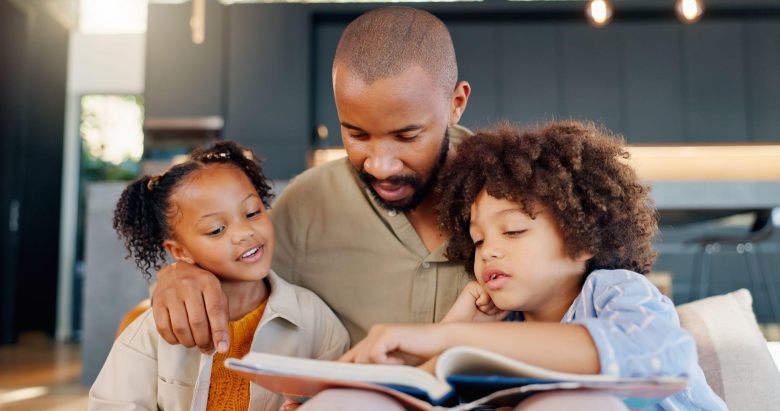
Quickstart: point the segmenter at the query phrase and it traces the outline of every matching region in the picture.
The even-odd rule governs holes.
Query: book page
[[[449,385],[426,372],[411,366],[372,364],[358,364],[290,357],[254,352],[250,352],[241,359],[228,359],[225,363],[227,368],[255,374],[298,376],[326,379],[412,387],[427,392],[429,397],[435,400],[446,396],[451,390]]]
[[[524,377],[547,380],[589,382],[609,382],[618,381],[619,377],[615,376],[592,374],[588,375],[559,372],[532,365],[498,354],[485,350],[472,347],[454,347],[442,353],[436,365],[436,374],[440,379],[454,374],[471,375],[495,375]]]

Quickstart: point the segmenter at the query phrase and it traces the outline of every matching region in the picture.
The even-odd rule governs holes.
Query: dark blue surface
[[[451,375],[447,378],[447,382],[451,385],[457,394],[460,403],[473,401],[493,393],[500,390],[534,384],[547,384],[561,382],[554,380],[544,380],[518,377],[496,376]]]

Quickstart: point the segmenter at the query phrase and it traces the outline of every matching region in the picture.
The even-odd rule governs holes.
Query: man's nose
[[[393,153],[385,149],[381,149],[373,152],[365,159],[364,166],[364,171],[370,174],[377,179],[382,180],[386,179],[390,177],[399,175],[403,170],[403,162]]]

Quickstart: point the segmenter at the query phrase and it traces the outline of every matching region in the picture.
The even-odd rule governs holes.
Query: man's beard
[[[379,181],[374,176],[362,170],[358,170],[358,176],[371,193],[373,197],[381,208],[399,213],[411,211],[417,208],[427,197],[432,191],[437,181],[440,172],[446,161],[449,148],[449,136],[448,129],[445,133],[436,161],[428,177],[424,182],[418,174],[394,176],[381,181],[399,185],[407,185],[412,187],[414,193],[409,198],[402,200],[390,202],[384,200],[374,189],[372,183]]]

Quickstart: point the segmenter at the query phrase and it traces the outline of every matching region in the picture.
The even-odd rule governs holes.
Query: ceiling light
[[[586,7],[586,16],[591,24],[596,27],[604,27],[610,22],[613,12],[612,7],[608,0],[591,0]]]
[[[202,44],[205,40],[205,0],[193,0],[192,3],[193,9],[190,21],[191,34],[192,42],[197,45]]]
[[[145,33],[147,20],[147,2],[143,0],[116,0],[112,1],[98,0],[81,0],[79,4],[79,31],[83,33],[98,34],[112,34]]]
[[[680,21],[690,24],[696,22],[701,18],[704,8],[702,0],[677,0],[675,7],[675,11]]]

